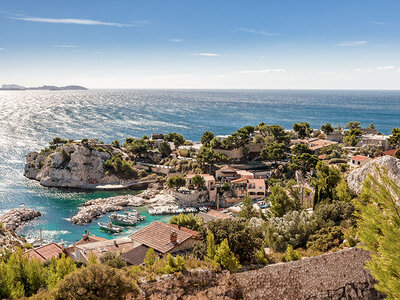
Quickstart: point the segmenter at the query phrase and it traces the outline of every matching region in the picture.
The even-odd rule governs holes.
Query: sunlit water
[[[43,228],[43,236],[51,240],[72,242],[78,240],[85,229],[90,228],[93,233],[109,238],[113,237],[98,230],[97,221],[88,226],[74,225],[67,221],[76,211],[79,204],[89,199],[111,196],[125,192],[85,192],[43,188],[38,183],[23,178],[24,155],[30,151],[40,150],[55,136],[78,139],[85,138],[98,138],[106,142],[131,136],[140,138],[143,134],[177,132],[183,134],[187,139],[199,140],[203,131],[210,130],[217,134],[228,134],[245,125],[255,125],[261,122],[269,124],[279,124],[289,129],[294,122],[306,121],[318,128],[325,123],[344,126],[348,121],[355,120],[361,121],[364,126],[373,123],[381,132],[389,133],[393,127],[400,127],[400,91],[293,91],[289,90],[275,91],[225,91],[137,90],[91,90],[89,91],[0,91],[0,214],[25,202],[25,207],[41,210],[43,216],[20,230],[24,234],[38,235],[39,228]],[[142,207],[141,211],[147,215],[147,220],[136,227],[131,228],[121,236],[126,235],[156,219],[168,220],[168,217],[149,217],[146,209]],[[108,219],[106,215],[100,221]]]

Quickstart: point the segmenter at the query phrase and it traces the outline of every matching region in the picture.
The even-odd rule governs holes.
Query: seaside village
[[[290,261],[287,252],[303,249],[302,256],[312,250],[318,253],[353,246],[351,234],[354,227],[352,197],[360,192],[363,181],[375,162],[390,169],[393,164],[398,166],[400,138],[400,129],[393,129],[391,136],[380,133],[372,124],[366,128],[361,127],[359,122],[350,122],[342,128],[326,124],[315,130],[306,122],[294,124],[292,129],[287,130],[280,126],[261,123],[257,126],[246,126],[229,135],[216,135],[208,131],[203,134],[199,142],[190,141],[176,133],[163,134],[157,133],[139,138],[127,138],[125,142],[115,140],[110,145],[97,140],[84,139],[77,141],[55,138],[45,150],[28,154],[25,176],[39,181],[44,186],[68,187],[92,189],[134,188],[147,190],[136,196],[121,196],[92,200],[80,206],[77,215],[71,218],[71,222],[84,225],[107,213],[113,212],[108,223],[98,223],[104,230],[116,233],[114,239],[107,239],[96,236],[82,226],[82,239],[70,245],[55,243],[44,244],[40,241],[25,247],[23,255],[44,262],[62,254],[77,262],[88,264],[93,255],[98,259],[118,255],[126,265],[143,265],[150,248],[160,258],[183,256],[189,253],[202,253],[206,253],[208,239],[206,230],[214,232],[215,243],[223,243],[224,234],[217,231],[217,226],[223,227],[231,251],[242,265],[262,261],[260,255],[269,261],[276,259],[275,253],[284,253],[275,261]],[[118,233],[126,226],[133,226],[144,218],[132,208],[148,205],[150,215],[171,215],[170,223],[154,221],[128,236],[119,237]],[[0,222],[10,229],[15,229],[24,222],[39,216],[26,208],[20,208],[0,217]],[[299,229],[281,229],[303,222],[307,224],[319,223],[304,233]],[[267,230],[250,234],[244,226],[256,227],[262,222],[269,224]],[[78,169],[84,164],[88,165],[88,159],[93,169]],[[241,237],[234,241],[235,233]],[[230,224],[228,229],[224,224]]]

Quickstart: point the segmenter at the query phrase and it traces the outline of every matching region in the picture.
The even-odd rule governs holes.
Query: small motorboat
[[[110,218],[111,222],[118,225],[127,226],[131,226],[135,225],[138,221],[138,220],[134,215],[130,216],[126,214],[122,214],[112,213],[110,216]]]
[[[110,221],[106,223],[102,222],[98,222],[98,224],[100,227],[102,229],[106,231],[114,233],[118,233],[122,231],[123,229],[123,227],[112,224],[112,222]]]

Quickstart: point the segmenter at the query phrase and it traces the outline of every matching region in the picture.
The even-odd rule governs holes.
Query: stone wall
[[[170,276],[153,283],[148,283],[141,285],[141,297],[148,299],[273,299],[304,299],[311,300],[329,299],[333,300],[346,299],[357,299],[374,300],[383,298],[373,287],[375,282],[369,272],[362,267],[369,258],[368,252],[355,248],[350,249],[310,258],[305,258],[300,261],[270,265],[260,269],[232,274],[225,272],[216,274],[206,271],[185,272],[177,276]]]
[[[196,205],[210,201],[209,200],[209,193],[207,190],[198,192],[192,192],[187,194],[185,193],[181,193],[181,192],[168,189],[163,190],[183,203],[187,205]]]

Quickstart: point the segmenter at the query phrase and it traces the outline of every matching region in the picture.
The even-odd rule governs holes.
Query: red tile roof
[[[207,212],[208,215],[222,219],[227,219],[231,218],[231,215],[230,215],[220,212],[216,210],[211,210]]]
[[[52,258],[57,258],[63,251],[62,247],[55,243],[51,243],[49,244],[35,249],[31,249],[23,254],[26,255],[30,258],[37,258],[41,260],[43,262]]]
[[[365,161],[363,160],[370,158],[366,156],[356,155],[357,156],[353,156],[352,159],[352,160],[361,161]]]
[[[168,224],[157,221],[155,221],[146,226],[133,234],[129,237],[134,241],[140,243],[157,251],[161,253],[167,253],[180,244],[187,240],[191,238],[195,238],[192,234],[185,231],[181,228],[180,230],[171,226]],[[171,233],[176,231],[177,235],[177,244],[171,243]]]
[[[178,229],[186,232],[194,236],[194,237],[198,237],[198,232],[182,226],[179,229],[179,226],[175,224],[165,224],[175,229]]]
[[[400,149],[392,149],[393,150],[384,151],[380,154],[384,155],[395,156],[396,152],[399,150],[400,150]]]
[[[242,183],[246,182],[247,184],[247,179],[248,178],[243,177],[233,180],[229,181],[232,183]]]
[[[101,241],[105,241],[106,240],[105,238],[86,235],[86,236],[84,235],[82,239],[77,242],[73,244],[75,246],[84,244],[97,242]]]

